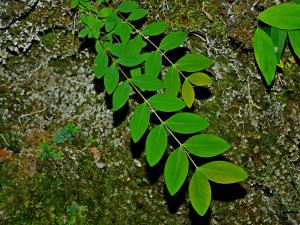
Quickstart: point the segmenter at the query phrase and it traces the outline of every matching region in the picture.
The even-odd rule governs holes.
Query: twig
[[[9,146],[8,142],[6,140],[2,134],[0,134],[0,135],[3,139],[7,146]]]
[[[20,119],[24,117],[30,116],[36,114],[40,113],[46,110],[48,108],[45,108],[39,111],[33,112],[28,114],[24,114],[19,117],[18,120],[20,124],[21,124],[21,123]]]

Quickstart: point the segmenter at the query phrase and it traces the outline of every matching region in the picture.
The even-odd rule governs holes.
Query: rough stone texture
[[[33,218],[52,222],[69,215],[66,210],[74,201],[88,208],[86,224],[133,224],[216,224],[226,225],[239,224],[290,225],[299,224],[300,218],[299,200],[300,166],[300,78],[299,65],[292,60],[290,50],[284,53],[285,69],[277,75],[273,86],[269,90],[264,84],[255,64],[251,47],[252,33],[256,23],[255,17],[261,10],[279,1],[236,1],[198,0],[138,1],[150,10],[150,20],[164,20],[170,24],[170,30],[183,30],[191,32],[186,45],[191,51],[206,54],[216,62],[210,71],[216,80],[209,91],[199,90],[196,111],[210,121],[211,126],[208,132],[217,133],[232,144],[232,149],[223,156],[246,169],[251,177],[239,185],[213,185],[213,201],[209,213],[204,217],[200,217],[190,208],[185,195],[186,188],[174,198],[167,196],[161,175],[161,168],[149,169],[146,165],[143,153],[139,158],[130,142],[128,117],[130,110],[115,114],[110,111],[111,103],[103,91],[100,83],[93,80],[91,61],[94,53],[86,48],[72,34],[74,19],[67,6],[59,1],[19,1],[20,9],[1,17],[0,52],[0,146],[14,151],[15,155],[1,166],[0,204],[0,224],[18,224],[20,219],[26,224],[35,224]],[[80,140],[70,145],[60,147],[65,151],[65,158],[57,162],[41,162],[35,155],[43,140],[49,140],[69,120],[81,127],[83,137],[95,139],[90,145]],[[20,207],[10,202],[20,195]],[[0,9],[6,10],[5,3],[1,0]],[[35,194],[25,190],[32,186]],[[133,99],[129,105],[129,110],[134,104]],[[11,192],[15,188],[19,194]]]

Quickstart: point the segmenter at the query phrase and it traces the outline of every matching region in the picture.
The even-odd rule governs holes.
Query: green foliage
[[[258,27],[255,32],[253,42],[255,57],[256,61],[261,72],[263,76],[266,81],[267,85],[271,85],[274,79],[276,70],[276,66],[283,68],[283,62],[281,59],[286,43],[287,39],[287,33],[289,37],[288,40],[291,44],[292,50],[294,51],[298,58],[300,58],[300,46],[299,42],[300,36],[300,5],[298,0],[294,1],[288,3],[284,3],[277,5],[271,7],[259,14],[258,19],[266,24],[269,27]],[[262,31],[270,28],[270,34]]]
[[[50,144],[46,141],[45,141],[41,144],[41,148],[37,151],[37,155],[40,159],[44,161],[45,160],[49,158],[53,159],[58,160],[62,158],[64,154],[62,151],[54,149],[56,147]]]
[[[134,1],[124,1],[115,8],[106,1],[92,1],[88,4],[79,2],[72,3],[73,8],[78,7],[80,14],[79,24],[80,28],[79,37],[95,39],[95,47],[97,54],[94,61],[94,71],[97,78],[104,78],[104,85],[108,94],[112,95],[112,110],[116,111],[123,107],[129,99],[131,92],[138,94],[143,101],[135,109],[130,119],[130,130],[133,142],[138,142],[149,129],[145,144],[146,160],[151,167],[155,166],[167,152],[168,144],[177,149],[170,153],[165,165],[164,176],[167,188],[171,195],[175,195],[184,183],[189,172],[189,161],[197,168],[189,184],[189,196],[193,207],[200,215],[204,215],[209,207],[211,199],[211,191],[209,181],[214,179],[226,169],[230,171],[224,174],[224,180],[236,182],[246,179],[246,174],[241,168],[231,167],[226,164],[213,164],[212,169],[218,175],[212,175],[208,171],[208,166],[197,166],[190,154],[201,157],[213,157],[226,151],[230,146],[225,140],[212,134],[199,134],[209,127],[208,121],[195,113],[181,111],[187,107],[191,108],[194,104],[195,96],[194,86],[208,86],[212,84],[212,78],[202,71],[211,68],[213,63],[208,57],[199,54],[189,53],[181,56],[177,62],[173,62],[168,58],[166,53],[183,45],[188,35],[187,32],[176,31],[165,34],[168,25],[163,22],[154,22],[138,29],[130,22],[139,20],[147,16],[147,10],[143,9]],[[177,137],[177,133],[190,135],[183,144]],[[159,43],[153,42],[151,36],[164,35]],[[171,114],[165,122],[161,117],[161,112]],[[152,113],[160,123],[154,125],[150,119]],[[176,145],[168,143],[171,138],[175,140]],[[148,91],[146,97],[143,91]]]
[[[53,138],[52,141],[54,144],[61,144],[67,142],[68,142],[70,145],[72,141],[74,137],[75,137],[79,134],[80,130],[81,129],[72,123],[67,123],[67,125],[61,129],[59,131]]]

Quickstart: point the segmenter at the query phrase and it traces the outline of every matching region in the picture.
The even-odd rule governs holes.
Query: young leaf
[[[143,59],[142,55],[138,54],[133,54],[135,53],[128,52],[128,53],[121,56],[121,57],[116,61],[120,64],[124,66],[131,67],[136,66],[140,64],[144,61],[144,57]]]
[[[291,31],[288,31],[289,39],[293,48],[294,51],[299,59],[300,59],[300,30],[295,30]]]
[[[269,8],[259,14],[258,19],[271,26],[281,29],[285,29],[289,30],[300,29],[300,6],[299,4],[289,3],[284,3],[282,4],[276,5]]]
[[[172,96],[168,94],[156,94],[148,99],[148,101],[153,108],[159,111],[166,112],[171,112],[178,111],[184,108],[185,106],[185,105],[179,98]]]
[[[153,78],[157,78],[161,70],[162,66],[162,58],[159,51],[154,51],[148,54],[146,61],[145,59],[145,75],[150,77]]]
[[[180,85],[181,85],[180,81],[180,77],[178,72],[175,67],[171,66],[167,72],[164,78],[164,85],[166,89],[166,93],[171,95],[173,96],[177,96],[179,91],[180,91]]]
[[[206,177],[210,180],[216,182],[216,183],[227,184],[238,182],[245,180],[248,176],[246,172],[240,167],[234,164],[224,161],[214,161],[205,164],[199,167],[198,170]]]
[[[287,35],[287,30],[283,30],[273,27],[271,27],[271,37],[273,44],[275,48],[275,52],[277,60],[277,62],[280,62],[282,53],[284,48]]]
[[[117,87],[119,80],[119,74],[118,69],[115,65],[111,65],[105,72],[104,79],[104,85],[106,90],[108,94],[112,94],[116,87]]]
[[[126,1],[122,3],[118,6],[117,10],[123,13],[129,13],[138,8],[138,4],[134,1]]]
[[[160,34],[164,32],[165,32],[165,31],[168,27],[168,25],[164,22],[155,22],[153,23],[152,23],[148,25],[146,25],[142,31],[143,34],[147,36],[155,36]]]
[[[186,105],[187,105],[190,109],[193,104],[195,97],[195,93],[193,87],[187,79],[185,79],[184,83],[183,83],[181,91],[182,97]]]
[[[200,134],[192,137],[187,140],[184,144],[185,148],[191,153],[197,156],[206,158],[209,157],[213,157],[223,153],[224,152],[230,148],[230,146],[228,142],[221,138],[211,134]]]
[[[171,32],[164,37],[160,43],[159,48],[162,50],[166,51],[179,47],[185,40],[187,36],[187,33],[185,32]]]
[[[187,80],[191,82],[193,84],[197,86],[207,86],[211,85],[213,81],[212,80],[207,74],[199,72],[195,73],[194,73],[187,77]]]
[[[213,63],[211,60],[206,57],[202,55],[190,54],[186,54],[188,55],[185,55],[177,61],[175,65],[180,69],[187,72],[195,72],[209,68]]]
[[[189,163],[188,158],[186,154],[182,149],[183,148],[178,148],[178,149],[172,152],[168,158],[168,159],[165,165],[164,173],[164,177],[167,188],[169,192],[172,196],[177,193],[178,190],[180,189],[184,182],[188,173],[189,165]]]
[[[200,116],[193,113],[190,113],[184,112],[182,113],[178,113],[166,120],[165,124],[173,131],[179,133],[185,134],[189,134],[201,131],[206,129],[209,125],[208,121]]]
[[[141,75],[139,76],[135,76],[132,80],[133,83],[140,88],[141,88],[148,91],[155,91],[159,90],[163,88],[163,82],[160,80],[156,78],[148,77],[150,76]]]
[[[168,138],[167,133],[163,125],[158,125],[152,129],[147,137],[146,142],[146,159],[150,166],[152,167],[158,163],[162,157],[166,149],[167,145],[167,140]]]
[[[129,21],[135,21],[140,19],[144,17],[148,14],[148,11],[144,9],[139,9],[141,8],[137,9],[132,10],[132,11],[128,18],[126,19]]]
[[[268,85],[270,85],[274,79],[277,61],[275,53],[273,44],[271,38],[263,31],[259,28],[255,31],[253,43],[254,48],[254,52],[257,63]]]
[[[116,89],[113,95],[113,106],[112,110],[115,111],[117,111],[119,109],[128,101],[131,90],[131,89],[127,81],[126,81],[122,83],[116,88]]]
[[[76,8],[79,4],[79,0],[71,0],[71,7],[72,9]]]
[[[149,124],[150,118],[150,111],[146,103],[143,103],[136,108],[130,120],[130,129],[132,138],[135,143],[138,142],[145,132],[146,131]]]
[[[211,188],[208,179],[203,175],[199,169],[196,169],[196,170],[191,179],[189,186],[189,198],[193,207],[200,216],[204,215],[208,209],[211,201]]]
[[[107,54],[103,51],[103,52],[99,54],[95,57],[94,64],[94,71],[95,75],[98,79],[102,78],[105,72],[108,67],[108,58]]]

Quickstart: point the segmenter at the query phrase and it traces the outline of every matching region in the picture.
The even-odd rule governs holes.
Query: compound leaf
[[[117,87],[119,80],[119,74],[118,69],[115,65],[111,65],[105,72],[104,79],[104,85],[106,90],[108,94],[112,94],[116,87]]]
[[[213,81],[212,80],[207,74],[199,72],[195,73],[194,73],[187,77],[187,80],[191,82],[193,84],[197,86],[207,86],[211,85]]]
[[[146,142],[146,159],[149,164],[151,167],[155,165],[159,162],[163,155],[166,149],[167,145],[168,138],[167,133],[163,125],[158,125],[151,130],[147,137]]]
[[[116,89],[113,95],[112,102],[113,100],[113,106],[112,110],[115,111],[117,111],[119,109],[128,101],[131,90],[131,89],[127,81],[126,81],[122,83],[116,88]]]
[[[129,21],[135,21],[140,19],[144,17],[148,14],[148,11],[147,10],[138,8],[139,9],[136,9],[132,10],[132,11],[128,18],[126,19]]]
[[[105,28],[106,32],[109,32],[113,30],[116,26],[118,22],[118,18],[115,12],[111,12],[107,18],[106,16],[105,23]]]
[[[169,192],[172,196],[177,193],[178,190],[180,189],[184,182],[188,173],[189,165],[188,157],[182,148],[178,148],[170,154],[165,165],[164,173],[164,177],[167,188]]]
[[[288,31],[289,39],[291,43],[293,49],[299,59],[300,59],[300,30],[295,30],[291,31]]]
[[[178,60],[175,65],[180,69],[186,72],[195,72],[209,68],[213,63],[210,59],[202,55],[192,54],[187,54]]]
[[[208,121],[200,116],[193,113],[184,112],[182,113],[178,113],[174,115],[165,121],[165,124],[173,131],[178,133],[187,134],[198,132],[206,129],[209,125]]]
[[[144,61],[144,59],[141,54],[136,54],[128,52],[128,53],[121,56],[121,57],[116,61],[120,64],[124,66],[131,67],[136,66],[140,64]]]
[[[185,40],[187,36],[187,33],[185,32],[171,32],[164,37],[160,43],[159,48],[162,50],[166,51],[179,47]]]
[[[167,94],[156,94],[148,99],[148,101],[153,108],[159,111],[166,112],[172,112],[180,110],[184,108],[185,106],[185,104],[178,98],[174,96]]]
[[[172,66],[171,66],[167,72],[164,78],[164,84],[166,91],[166,93],[171,95],[173,96],[177,96],[179,91],[180,91],[180,85],[181,85],[180,81],[180,77],[178,72],[176,68]]]
[[[223,153],[224,152],[230,148],[230,146],[228,142],[221,138],[217,136],[210,134],[199,134],[189,138],[184,144],[185,148],[191,153],[197,156],[202,157],[213,157]]]
[[[98,17],[105,18],[109,16],[113,11],[110,7],[103,7],[105,8],[101,9],[97,15]]]
[[[123,21],[119,20],[113,32],[118,35],[119,35],[123,44],[125,44],[129,41],[132,30],[132,29],[129,24]]]
[[[159,90],[163,88],[163,82],[160,80],[156,78],[149,77],[144,75],[139,75],[141,76],[135,76],[132,80],[133,83],[137,86],[145,90],[150,91],[155,91]]]
[[[189,186],[189,198],[193,207],[197,213],[201,216],[205,214],[209,207],[211,200],[211,188],[208,179],[203,175],[199,169],[196,169],[196,170],[191,179]]]
[[[146,25],[142,31],[143,34],[149,36],[155,36],[160,34],[164,32],[165,32],[165,31],[168,27],[168,25],[164,22],[155,22],[153,23],[152,23],[148,25]]]
[[[138,6],[137,2],[133,1],[126,1],[122,3],[118,6],[117,10],[123,13],[129,13],[137,9],[138,7]]]
[[[182,97],[186,105],[190,108],[193,104],[195,97],[195,93],[193,87],[190,82],[186,79],[185,79],[184,83],[183,83],[181,91]]]
[[[198,168],[199,171],[206,177],[210,180],[216,182],[216,183],[227,184],[238,182],[245,180],[248,176],[246,172],[240,167],[232,163],[231,163],[224,161],[214,161],[203,165]]]
[[[280,62],[281,56],[284,48],[287,35],[287,30],[284,30],[273,27],[271,27],[271,37],[274,47],[277,60],[277,62]]]
[[[132,138],[135,143],[138,142],[145,132],[146,131],[149,124],[150,118],[150,111],[146,103],[143,103],[136,108],[130,120],[130,129]]]
[[[127,47],[127,51],[134,52],[132,53],[137,53],[137,54],[141,52],[141,51],[147,44],[143,39],[141,35],[139,34],[137,35],[132,39],[128,41]]]
[[[253,43],[255,57],[259,68],[261,71],[268,85],[270,85],[274,79],[277,61],[274,49],[274,46],[271,39],[264,31],[259,28],[255,31]]]
[[[285,29],[289,30],[300,29],[300,6],[299,4],[289,3],[284,3],[282,4],[276,5],[269,8],[259,14],[258,19],[271,26],[281,29]]]
[[[105,72],[108,67],[108,57],[107,55],[104,51],[102,52],[95,57],[94,64],[94,71],[95,75],[98,79],[102,78]]]
[[[145,61],[145,75],[153,78],[157,78],[161,70],[162,66],[162,59],[161,55],[159,51],[153,51],[147,55],[147,57]]]

